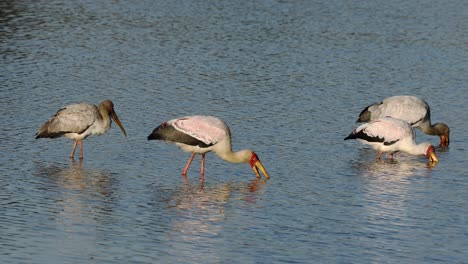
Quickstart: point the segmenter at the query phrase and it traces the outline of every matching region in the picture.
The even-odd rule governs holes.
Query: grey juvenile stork
[[[73,104],[65,106],[40,127],[36,135],[36,138],[55,138],[63,136],[75,140],[74,145],[70,156],[73,160],[77,144],[80,144],[80,159],[83,159],[83,140],[90,135],[100,135],[108,131],[111,126],[111,117],[121,129],[125,136],[127,136],[125,130],[115,112],[113,102],[109,100],[102,101],[98,107],[92,104],[85,103]]]

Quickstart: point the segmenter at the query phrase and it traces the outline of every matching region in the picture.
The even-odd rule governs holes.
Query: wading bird
[[[111,126],[111,117],[121,129],[125,136],[127,136],[126,132],[115,112],[113,102],[109,100],[104,100],[97,108],[94,104],[83,103],[67,105],[60,110],[46,122],[42,125],[36,134],[36,138],[55,138],[63,136],[75,140],[73,148],[70,157],[72,160],[78,143],[80,146],[80,159],[83,159],[83,140],[90,135],[100,135],[108,131]]]
[[[449,139],[450,129],[445,123],[437,123],[431,126],[430,111],[430,106],[423,100],[414,96],[395,96],[384,99],[382,102],[373,104],[368,106],[361,112],[357,121],[355,122],[369,122],[379,118],[388,116],[406,121],[413,127],[420,129],[426,134],[431,135],[436,135],[440,137],[440,145],[445,147],[449,145]]]
[[[376,159],[380,159],[383,153],[386,152],[390,153],[390,158],[393,158],[393,154],[400,151],[413,155],[425,155],[433,165],[439,161],[435,153],[434,147],[430,143],[426,142],[419,144],[415,144],[415,134],[413,129],[410,124],[402,120],[390,117],[383,117],[364,124],[358,127],[347,137],[343,140],[356,139],[362,143],[372,146],[374,149],[379,150],[379,154]]]
[[[258,179],[261,176],[258,170],[260,170],[268,180],[270,177],[256,154],[251,150],[242,150],[234,153],[231,148],[231,137],[230,130],[226,123],[220,119],[212,116],[188,116],[180,118],[173,119],[166,122],[155,128],[152,133],[148,136],[148,140],[161,140],[177,144],[183,151],[192,153],[181,174],[185,176],[193,159],[196,154],[201,154],[201,178],[204,178],[204,173],[205,153],[212,151],[224,160],[233,163],[249,163]]]

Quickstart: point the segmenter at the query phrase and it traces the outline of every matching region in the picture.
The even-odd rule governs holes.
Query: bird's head
[[[449,127],[446,124],[442,123],[437,123],[433,125],[436,131],[437,131],[440,138],[440,146],[447,147],[448,147],[449,143],[449,139],[450,131]]]
[[[435,150],[433,146],[431,145],[430,144],[426,151],[426,157],[428,157],[430,164],[435,164],[439,162],[439,161],[435,152]]]
[[[263,173],[266,178],[269,179],[270,177],[263,165],[260,161],[258,157],[255,152],[251,151],[249,151],[250,155],[250,157],[248,161],[249,164],[252,168],[257,178],[261,178],[261,176],[259,172],[259,170]]]
[[[99,108],[103,108],[107,111],[109,115],[116,123],[120,128],[126,137],[127,136],[126,132],[117,115],[114,109],[114,105],[112,101],[108,100],[104,100],[106,101],[101,102],[99,106]]]

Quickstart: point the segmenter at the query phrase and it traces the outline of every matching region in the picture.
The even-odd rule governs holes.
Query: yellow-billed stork
[[[410,124],[402,120],[390,117],[383,117],[361,125],[354,130],[351,134],[347,136],[344,140],[352,139],[356,139],[362,143],[372,146],[375,149],[380,151],[377,159],[380,159],[383,153],[386,152],[390,153],[390,157],[393,158],[393,154],[400,151],[413,155],[425,155],[433,165],[439,161],[435,153],[434,147],[430,143],[426,142],[418,144],[415,143],[415,134],[413,129]]]
[[[148,140],[161,140],[177,144],[183,151],[192,153],[181,174],[185,176],[193,159],[196,154],[201,154],[201,179],[204,175],[205,153],[212,151],[224,160],[233,163],[249,163],[257,178],[261,178],[259,170],[269,179],[269,175],[256,154],[251,150],[242,150],[237,152],[233,152],[231,146],[231,136],[230,129],[223,120],[213,116],[204,116],[198,115],[194,116],[189,116],[173,119],[163,123],[154,129],[152,133],[148,136]]]
[[[368,122],[383,117],[389,116],[403,120],[409,123],[413,127],[420,129],[426,134],[431,135],[436,135],[440,137],[440,145],[445,147],[449,145],[449,141],[450,129],[445,123],[437,123],[431,126],[430,111],[430,106],[423,100],[414,96],[394,96],[384,99],[382,102],[373,104],[368,106],[361,112],[357,121],[355,122]]]
[[[100,135],[108,131],[111,126],[111,117],[121,129],[125,136],[127,136],[126,132],[115,112],[113,102],[109,100],[105,100],[97,106],[86,103],[71,104],[64,107],[42,125],[36,134],[36,138],[55,138],[63,136],[75,140],[73,148],[70,157],[72,160],[78,143],[80,146],[80,159],[83,159],[83,140],[90,135]]]

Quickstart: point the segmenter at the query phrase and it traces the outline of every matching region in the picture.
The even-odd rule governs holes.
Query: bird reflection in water
[[[112,209],[111,187],[112,183],[110,173],[105,171],[87,169],[83,167],[81,159],[79,162],[72,161],[69,166],[47,165],[39,164],[36,174],[48,180],[42,184],[46,185],[46,195],[51,196],[47,198],[54,201],[54,207],[50,209],[56,211],[57,218],[57,222],[67,226],[66,230],[69,230],[71,223],[89,223],[95,225],[96,221],[100,221],[107,216]]]
[[[250,182],[241,181],[236,183],[232,182],[218,184],[206,186],[202,181],[198,184],[194,186],[187,179],[180,188],[174,189],[173,193],[168,202],[168,206],[174,208],[186,210],[193,212],[199,212],[203,215],[213,220],[224,218],[224,206],[231,201],[239,200],[246,201],[250,203],[255,203],[259,192],[266,184],[267,180],[264,180],[256,178]]]
[[[261,189],[267,183],[269,179],[267,178],[264,179],[260,178],[256,178],[250,182],[249,187],[250,193],[253,193]],[[182,176],[185,186],[189,186],[191,185],[189,180],[187,176],[186,175],[182,175]],[[200,177],[199,182],[199,188],[202,189],[203,189],[205,184],[204,177]]]
[[[430,163],[425,162],[417,157],[412,156],[404,153],[400,153],[400,159],[386,159],[382,160],[376,159],[372,159],[357,161],[353,161],[352,167],[357,171],[358,175],[363,176],[386,177],[391,177],[395,180],[415,175],[429,175],[430,171],[434,166]],[[362,156],[371,155],[369,149],[361,149],[360,152],[364,152],[359,155]]]
[[[432,200],[428,196],[427,183],[431,181],[432,167],[426,166],[423,160],[409,156],[404,159],[394,160],[382,160],[354,161],[351,166],[356,176],[352,181],[355,187],[359,189],[359,199],[351,199],[350,204],[361,208],[354,214],[361,219],[365,219],[369,223],[366,228],[368,233],[377,235],[381,233],[392,233],[396,236],[407,236],[407,232],[401,232],[402,219],[408,219],[408,215],[413,215],[413,211],[414,203],[423,202]],[[415,225],[418,223],[406,222]]]
[[[173,215],[170,228],[168,228],[167,233],[172,246],[181,260],[200,259],[204,259],[205,256],[195,256],[192,254],[203,254],[204,251],[197,248],[219,243],[219,234],[223,232],[226,220],[230,218],[237,208],[249,207],[256,203],[258,197],[262,197],[262,190],[268,180],[257,178],[249,182],[245,181],[222,183],[215,184],[213,183],[205,184],[194,180],[192,185],[187,179],[179,188],[174,189],[170,195],[169,199],[165,201],[168,205],[169,215]]]
[[[58,187],[69,190],[87,190],[91,189],[105,196],[109,194],[108,187],[110,183],[110,173],[104,171],[85,169],[83,167],[83,161],[81,160],[78,162],[72,160],[68,167],[63,167],[56,165],[39,165],[38,174],[42,176],[46,176],[54,181]]]

